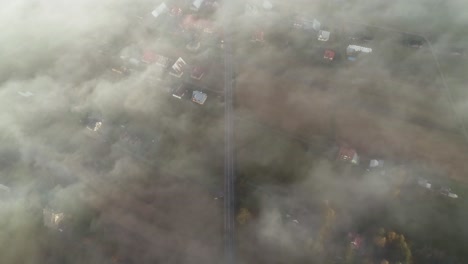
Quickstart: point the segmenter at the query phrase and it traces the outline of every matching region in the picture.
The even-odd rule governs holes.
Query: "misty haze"
[[[461,0],[370,1],[358,0],[239,0],[106,0],[94,1],[26,0],[1,1],[0,15],[0,97],[2,109],[0,119],[0,264],[134,264],[138,263],[241,264],[468,264],[468,93],[466,89],[468,66],[468,2]]]

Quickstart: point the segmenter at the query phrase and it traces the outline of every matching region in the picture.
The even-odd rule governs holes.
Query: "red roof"
[[[205,68],[200,66],[195,66],[194,68],[193,66],[192,72],[191,74],[192,78],[198,79],[198,80],[202,78],[204,76],[205,72]]]
[[[335,56],[335,52],[333,51],[334,50],[326,49],[324,53],[324,59],[333,60]]]
[[[351,148],[347,147],[341,147],[339,151],[338,158],[340,160],[347,161],[351,161],[356,154],[357,154],[355,150]]]
[[[181,16],[183,11],[182,10],[181,8],[177,7],[172,7],[170,10],[170,15],[173,16]]]
[[[214,31],[214,24],[212,21],[204,19],[199,19],[197,18],[193,15],[188,15],[184,17],[184,18],[181,25],[185,30],[191,29],[202,30],[207,33],[213,33]]]
[[[260,30],[258,30],[254,32],[253,40],[259,42],[264,42],[264,32]]]
[[[142,61],[149,64],[156,62],[158,58],[158,55],[155,53],[151,51],[144,51],[142,58]]]

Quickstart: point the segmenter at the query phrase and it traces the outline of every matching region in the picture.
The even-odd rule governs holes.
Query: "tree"
[[[248,222],[251,218],[252,217],[250,211],[246,208],[241,208],[236,218],[237,222],[242,225]]]

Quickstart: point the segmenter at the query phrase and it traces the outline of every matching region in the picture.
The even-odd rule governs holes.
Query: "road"
[[[224,186],[224,222],[225,236],[224,240],[225,264],[231,264],[235,263],[235,240],[234,236],[235,232],[235,227],[234,188],[234,147],[233,132],[234,126],[233,99],[233,67],[231,35],[229,33],[229,27],[225,21],[224,30],[224,54],[225,58],[224,62],[225,72],[224,78],[225,106],[225,166],[224,175],[225,179]]]

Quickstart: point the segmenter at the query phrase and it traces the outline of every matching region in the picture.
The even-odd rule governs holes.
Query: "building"
[[[183,74],[187,65],[187,64],[183,59],[179,57],[176,61],[171,68],[170,75],[171,75],[175,77],[180,78]]]
[[[299,15],[297,16],[296,16],[293,23],[293,27],[297,29],[300,29],[309,31],[311,30],[319,32],[321,27],[321,23],[316,19],[310,19]]]
[[[207,94],[200,91],[196,91],[195,89],[192,94],[192,101],[198,104],[203,105],[205,102],[207,98]]]
[[[370,48],[354,45],[349,45],[346,49],[346,53],[348,60],[353,61],[355,61],[356,60],[358,55],[362,53],[368,54],[372,53],[372,49]]]
[[[264,34],[265,36],[264,31],[260,30],[257,30],[253,32],[252,36],[251,41],[255,43],[264,43],[265,40],[264,36]]]
[[[458,198],[458,195],[452,192],[450,188],[448,187],[442,187],[439,192],[441,194],[448,197],[453,198]]]
[[[155,62],[156,62],[156,66],[157,65],[165,69],[166,69],[170,66],[171,60],[170,58],[160,55],[158,55]]]
[[[190,42],[186,45],[187,50],[192,51],[190,52],[195,52],[199,50],[201,46],[201,42],[199,41],[197,37],[194,36]]]
[[[353,248],[357,250],[361,249],[362,246],[364,241],[364,238],[360,235],[356,233],[348,233],[348,237]]]
[[[193,11],[199,11],[202,5],[205,0],[194,0],[191,5],[190,8]]]
[[[335,57],[336,54],[335,51],[334,51],[330,49],[326,49],[324,52],[324,54],[323,59],[327,61],[333,61]]]
[[[152,64],[156,62],[158,58],[158,55],[154,52],[149,50],[145,50],[143,53],[141,60],[144,63],[148,64]]]
[[[46,209],[43,209],[43,221],[45,226],[49,228],[57,230],[61,232],[63,231],[64,227],[65,214],[61,212],[56,212],[48,208],[44,208]]]
[[[262,13],[260,12],[268,11],[272,10],[273,6],[273,5],[270,1],[266,0],[262,0],[264,1],[249,1],[245,6],[245,15],[250,16],[258,16]]]
[[[353,164],[359,164],[359,157],[355,149],[346,146],[342,146],[339,150],[338,155],[338,160],[341,161],[347,162]]]
[[[194,66],[196,67],[193,67],[191,75],[191,78],[198,80],[201,80],[204,75],[205,75],[205,71],[204,67],[198,66]]]
[[[417,183],[418,183],[419,186],[427,189],[431,189],[432,188],[432,184],[427,180],[423,178],[419,178]]]
[[[369,167],[367,168],[372,169],[382,169],[384,165],[384,160],[371,159],[369,163]]]
[[[211,20],[203,19],[199,18],[194,15],[186,15],[181,22],[180,26],[185,30],[193,30],[210,34],[214,33],[216,30],[215,25]]]
[[[174,86],[172,90],[172,94],[174,98],[180,99],[184,98],[185,95],[188,94],[188,89],[183,84],[179,84],[179,85]]]
[[[330,33],[329,31],[321,30],[320,30],[318,34],[318,40],[321,41],[328,41],[330,38]]]
[[[163,2],[164,3],[162,3],[154,9],[151,13],[153,17],[157,18],[163,14],[168,12],[169,10],[168,6]]]
[[[86,128],[91,131],[96,132],[100,130],[102,126],[102,121],[98,119],[94,118],[89,118],[86,123]]]

